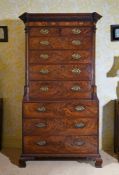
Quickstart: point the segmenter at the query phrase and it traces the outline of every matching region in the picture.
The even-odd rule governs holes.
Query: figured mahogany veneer
[[[77,65],[30,65],[29,68],[29,79],[32,80],[91,80],[91,76],[90,72],[91,68],[91,65],[87,65],[87,64],[80,65],[76,64]]]
[[[29,63],[42,64],[67,64],[71,63],[69,64],[87,63],[91,63],[91,52],[90,52],[87,50],[82,50],[84,51],[80,50],[81,51],[77,50],[51,50],[53,51],[49,50],[44,50],[46,51],[42,50],[43,51],[39,50],[30,50],[29,53]]]
[[[44,37],[31,37],[29,40],[29,49],[36,49],[34,50],[39,49],[37,50],[44,49],[42,50],[47,49],[78,49],[76,50],[82,49],[83,51],[84,47],[86,49],[91,49],[91,45],[87,44],[90,43],[92,43],[92,38],[90,37],[79,37],[81,38],[77,37],[46,37],[48,38]],[[78,41],[78,43],[76,42],[78,44],[75,44],[75,41]]]
[[[28,153],[31,154],[37,153],[37,154],[41,153],[48,154],[46,153],[55,154],[78,154],[76,153],[83,154],[96,154],[97,152],[97,137],[95,136],[62,136],[56,135],[58,136],[48,136],[50,137],[44,136],[25,136],[24,139],[24,152],[28,154]],[[40,141],[44,141],[44,145],[39,147]],[[53,145],[55,146],[52,146]]]
[[[99,102],[96,94],[95,77],[95,38],[96,22],[102,17],[95,12],[94,13],[58,14],[34,14],[25,13],[19,17],[25,22],[26,44],[25,81],[23,104],[22,149],[22,154],[19,161],[21,167],[25,167],[28,160],[53,159],[70,159],[89,158],[95,161],[95,167],[101,167],[102,161],[99,152],[99,111]]]
[[[80,118],[71,120],[66,118],[65,119],[65,115],[63,119],[59,118],[54,118],[52,121],[50,118],[44,119],[24,119],[23,122],[24,134],[27,135],[41,135],[39,136],[47,135],[45,136],[54,135],[77,135],[77,131],[79,134],[80,135],[97,135],[97,118],[93,119],[94,118]]]
[[[31,27],[30,30],[29,35],[32,36],[40,37],[43,36],[49,36],[53,37],[58,36],[67,36],[65,35],[73,36],[82,37],[90,36],[92,35],[92,31],[90,27],[82,27],[76,26],[75,28],[73,27],[52,27],[48,26],[46,27]],[[76,34],[75,35],[75,30],[78,30]],[[46,33],[42,31],[45,30],[46,32]]]
[[[23,117],[26,118],[42,118],[44,119],[49,118],[52,120],[55,118],[63,118],[64,116],[72,120],[73,119],[75,119],[81,117],[85,118],[86,117],[91,118],[89,117],[97,118],[98,116],[98,106],[97,102],[92,100],[93,101],[85,100],[68,100],[66,101],[44,101],[37,103],[24,103],[23,110]],[[84,107],[82,108],[80,110],[80,107]]]
[[[29,95],[30,99],[35,100],[42,99],[46,99],[46,100],[50,98],[53,99],[68,99],[77,98],[75,99],[82,98],[91,98],[92,93],[91,90],[91,85],[90,81],[30,81],[29,88]]]

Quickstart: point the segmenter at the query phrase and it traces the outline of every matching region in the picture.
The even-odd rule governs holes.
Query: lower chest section
[[[25,103],[23,105],[23,117],[24,115],[23,122],[23,139],[24,145],[23,149],[25,154],[52,154],[50,153],[59,154],[76,154],[74,153],[81,154],[96,154],[97,150],[98,140],[98,102],[91,100],[71,100],[67,101],[45,101]]]

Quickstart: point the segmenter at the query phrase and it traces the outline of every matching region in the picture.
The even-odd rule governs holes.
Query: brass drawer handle
[[[81,30],[77,28],[73,28],[75,29],[72,29],[72,33],[74,34],[78,34],[81,33]]]
[[[40,72],[42,74],[48,74],[49,72],[49,70],[45,69],[41,69]]]
[[[83,106],[77,106],[76,105],[75,110],[79,112],[85,110],[85,107]]]
[[[76,91],[76,92],[81,90],[80,86],[78,85],[76,85],[71,88],[72,91]]]
[[[85,144],[85,142],[81,140],[77,141],[76,142],[75,140],[74,145],[79,146],[81,146]]]
[[[42,107],[37,108],[37,111],[40,112],[45,112],[46,110],[46,108],[44,106]]]
[[[40,141],[39,140],[36,144],[40,146],[44,146],[48,143],[44,140]]]
[[[50,89],[47,87],[42,87],[40,89],[42,92],[46,92]]]
[[[48,59],[49,55],[48,57],[48,54],[42,54],[41,53],[40,58],[44,59]]]
[[[73,40],[72,43],[74,45],[80,45],[81,44],[80,40]]]
[[[39,128],[43,128],[47,126],[46,124],[41,122],[41,123],[36,124],[35,126]]]
[[[49,45],[49,41],[45,40],[44,41],[40,41],[40,44],[43,45]]]
[[[75,128],[84,128],[85,126],[86,125],[82,122],[78,123],[76,123],[75,126]]]
[[[47,29],[41,29],[40,32],[42,34],[48,34],[49,32],[49,30]]]
[[[80,74],[81,70],[78,68],[73,68],[72,71],[72,73],[79,74]]]
[[[76,53],[78,54],[75,53],[73,54],[72,55],[72,59],[77,60],[79,60],[81,58],[80,54]]]

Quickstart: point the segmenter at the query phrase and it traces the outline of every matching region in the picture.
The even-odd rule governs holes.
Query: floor
[[[68,161],[31,161],[27,162],[27,167],[25,168],[19,168],[18,165],[18,159],[20,154],[20,150],[18,149],[4,149],[0,154],[0,175],[80,175],[107,175],[119,175],[119,164],[115,155],[110,155],[110,154],[103,151],[101,151],[101,153],[103,160],[103,168],[95,168],[94,166],[94,162],[88,162]]]

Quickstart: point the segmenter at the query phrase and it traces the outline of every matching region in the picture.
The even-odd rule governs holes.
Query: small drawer
[[[91,90],[91,82],[89,81],[30,81],[29,84],[29,96],[31,100],[48,99],[48,98],[53,99],[61,99],[84,98],[91,98],[92,93]]]
[[[75,65],[30,65],[29,70],[29,79],[32,80],[91,80],[91,65],[85,64],[87,65],[82,64],[80,64]]]
[[[34,37],[38,36],[37,37],[41,36],[45,36],[43,37],[48,36],[59,36],[60,34],[60,28],[56,27],[31,27],[29,31],[29,35],[32,36],[36,36]]]
[[[92,31],[91,27],[80,27],[77,26],[73,27],[63,27],[61,30],[61,35],[64,36],[75,36],[83,38],[83,37],[92,36]]]
[[[55,116],[53,120],[52,120],[49,118],[45,119],[41,118],[37,119],[24,119],[23,126],[25,136],[26,135],[38,135],[36,136],[43,135],[48,135],[46,136],[53,135],[78,135],[97,135],[97,118],[80,118],[80,117],[76,119],[71,120],[67,119],[64,115],[64,118],[55,118]],[[32,112],[31,115],[32,117]]]
[[[91,49],[92,42],[92,38],[88,36],[88,37],[81,38],[75,37],[38,37],[40,38],[36,37],[33,37],[29,38],[29,49],[40,49],[44,50],[49,49],[74,49],[78,50],[76,49],[82,49],[82,51],[85,47],[85,51],[87,49]]]
[[[57,154],[92,154],[96,154],[97,152],[97,136],[60,136],[56,135],[58,136],[48,136],[50,137],[44,136],[24,136],[23,140],[24,144],[24,153],[29,154],[48,154],[52,153]]]
[[[41,36],[68,36],[66,35],[70,36],[68,35],[73,36],[79,36],[77,37],[81,36],[79,37],[85,36],[83,37],[87,36],[91,36],[92,32],[91,27],[77,27],[79,26],[75,27],[50,27],[46,26],[48,27],[31,27],[29,32],[30,36],[38,36],[36,37]]]
[[[57,64],[66,63],[91,63],[91,58],[92,52],[87,50],[74,51],[72,50],[55,50],[49,51],[51,50],[44,50],[46,51],[42,50],[43,51],[39,50],[30,50],[29,53],[29,63],[46,64],[52,63],[56,64],[59,63]]]
[[[23,114],[24,118],[40,118],[47,119],[47,118],[55,120],[53,119],[55,118],[61,118],[66,117],[64,118],[74,119],[82,117],[83,118],[89,117],[92,118],[97,118],[98,112],[98,105],[97,101],[91,100],[69,100],[65,101],[44,101],[36,103],[24,103],[23,108]]]

